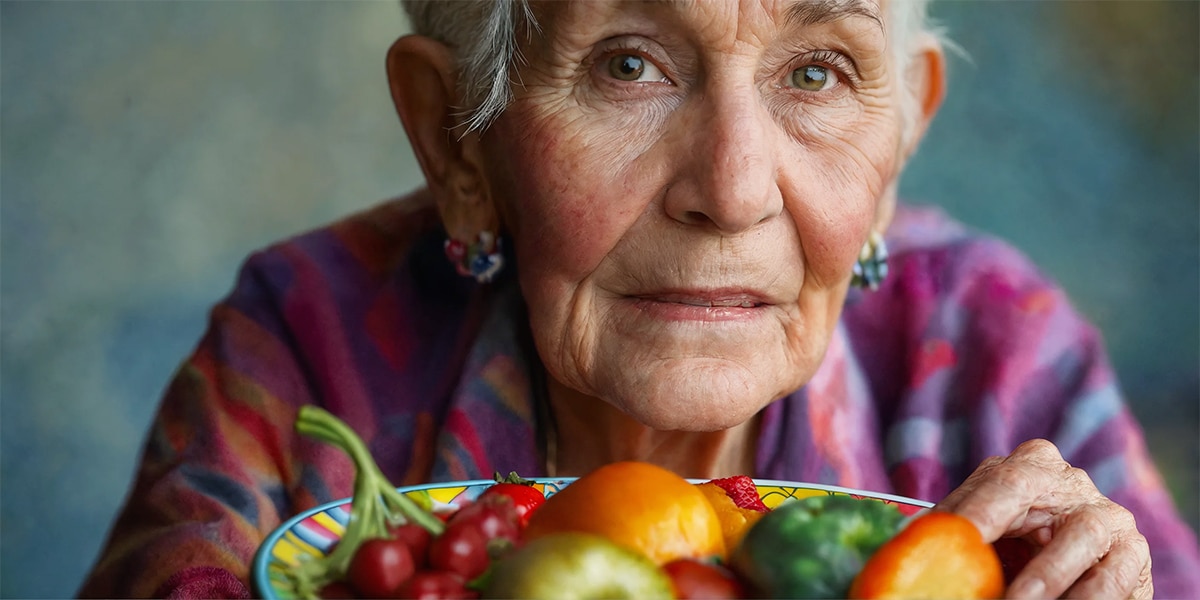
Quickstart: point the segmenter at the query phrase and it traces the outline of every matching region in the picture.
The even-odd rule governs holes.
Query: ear
[[[449,237],[469,243],[482,230],[497,231],[498,220],[484,175],[481,146],[476,132],[463,134],[458,118],[461,104],[457,89],[457,77],[453,53],[443,44],[425,36],[411,35],[399,38],[390,48],[387,57],[387,69],[393,101],[438,208]]]
[[[909,116],[912,122],[907,125],[910,129],[905,142],[904,155],[905,160],[912,156],[944,100],[946,91],[945,52],[939,40],[934,35],[924,34],[920,41],[905,74],[906,84],[916,101],[915,114]]]

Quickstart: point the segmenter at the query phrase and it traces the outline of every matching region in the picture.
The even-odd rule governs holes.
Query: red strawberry
[[[768,512],[768,508],[763,503],[752,478],[744,474],[735,476],[711,480],[710,483],[715,484],[724,490],[729,498],[740,508],[753,510],[761,512]]]

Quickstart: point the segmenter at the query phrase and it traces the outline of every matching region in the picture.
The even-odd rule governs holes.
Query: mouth
[[[761,314],[763,309],[774,305],[765,294],[753,290],[741,289],[723,289],[719,290],[666,290],[629,296],[640,310],[664,321],[739,321],[757,318]]]
[[[743,308],[747,309],[760,307],[769,304],[759,294],[747,292],[717,292],[713,293],[697,292],[670,292],[636,296],[642,300],[656,302],[677,304],[696,307],[719,308]]]

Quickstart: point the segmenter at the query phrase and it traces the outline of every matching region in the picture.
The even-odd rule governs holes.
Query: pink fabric
[[[238,577],[223,569],[211,567],[192,567],[179,571],[168,578],[153,596],[170,600],[215,599],[246,599],[252,597],[247,587]]]

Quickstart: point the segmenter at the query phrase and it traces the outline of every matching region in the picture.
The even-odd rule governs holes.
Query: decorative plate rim
[[[269,568],[274,547],[285,534],[301,522],[317,514],[329,511],[353,501],[351,496],[321,504],[300,512],[285,520],[267,535],[256,550],[251,565],[250,575],[252,591],[260,598],[277,598],[275,591],[270,585]],[[934,503],[905,496],[864,490],[829,484],[809,483],[785,480],[752,478],[757,487],[779,487],[825,491],[930,508]],[[496,484],[495,479],[473,479],[430,483],[407,486],[398,486],[397,490],[403,493],[450,487],[467,487]],[[532,477],[527,479],[534,483],[559,487],[574,481],[578,477]],[[704,483],[712,479],[688,478],[689,483]]]

